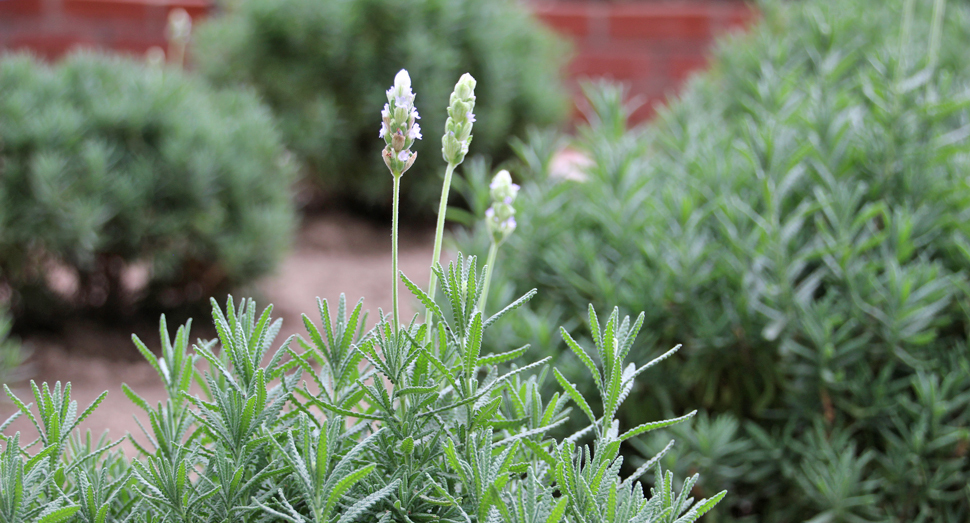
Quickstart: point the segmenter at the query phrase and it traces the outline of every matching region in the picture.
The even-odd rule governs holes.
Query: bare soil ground
[[[301,317],[304,312],[319,325],[317,296],[335,302],[341,293],[346,293],[349,308],[365,296],[365,309],[370,311],[369,324],[376,318],[379,307],[388,315],[391,309],[390,272],[390,229],[344,215],[333,214],[307,218],[300,231],[292,251],[278,269],[277,274],[258,283],[257,305],[274,304],[273,316],[284,320],[278,344],[292,334],[305,334]],[[40,383],[71,382],[73,398],[78,401],[80,411],[107,389],[108,396],[97,410],[81,424],[82,430],[90,429],[96,436],[108,429],[110,438],[117,439],[127,433],[141,434],[133,415],[144,416],[121,391],[121,384],[126,383],[152,404],[165,399],[165,392],[156,374],[134,349],[130,332],[121,332],[81,323],[68,326],[65,336],[32,336],[22,341],[33,353],[30,364],[33,379]],[[399,268],[415,282],[424,282],[427,277],[433,242],[433,230],[402,228],[399,247]],[[5,433],[21,432],[25,441],[32,441],[37,433],[26,419],[18,419]],[[400,288],[402,318],[409,319],[416,309],[410,293],[402,284]],[[151,347],[158,347],[157,330],[137,333]],[[0,401],[0,422],[14,412],[11,404]],[[195,326],[208,326],[208,318],[196,318]],[[31,394],[21,386],[18,394],[26,401]],[[192,339],[208,335],[193,327]],[[174,337],[175,325],[168,325]]]

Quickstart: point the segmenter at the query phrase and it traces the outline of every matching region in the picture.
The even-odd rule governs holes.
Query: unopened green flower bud
[[[470,99],[474,100],[474,90],[477,84],[476,80],[469,73],[465,73],[460,78],[456,86],[454,93],[457,96],[462,99]]]
[[[394,112],[393,116],[395,121],[400,122],[406,122],[409,118],[408,108],[405,106],[396,106]]]
[[[467,122],[459,125],[459,130],[456,134],[457,138],[461,141],[465,141],[470,142],[472,138],[471,133],[473,127],[471,122]]]
[[[445,160],[451,163],[460,163],[460,160],[456,162],[452,162],[451,159],[460,159],[467,153],[467,149],[463,147],[463,145],[456,137],[454,133],[448,132],[442,137],[443,156]]]
[[[444,160],[453,165],[461,164],[467,153],[471,138],[472,125],[476,120],[473,112],[476,99],[474,95],[474,89],[476,85],[476,81],[470,74],[466,73],[461,77],[449,99],[448,118],[446,122],[444,135],[442,141],[442,152]]]
[[[498,221],[505,221],[514,216],[515,212],[514,207],[511,205],[498,203],[494,203],[492,207],[494,214],[494,218]]]
[[[470,104],[464,102],[460,100],[455,100],[448,108],[448,113],[451,119],[461,122],[464,122],[471,108]]]

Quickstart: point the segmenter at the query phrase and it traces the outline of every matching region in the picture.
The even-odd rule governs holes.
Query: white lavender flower
[[[494,177],[490,185],[490,193],[492,200],[492,205],[486,212],[486,223],[493,242],[500,244],[510,236],[517,226],[514,216],[515,212],[513,205],[520,187],[513,183],[510,174],[507,170],[501,170]]]
[[[503,202],[510,206],[518,194],[520,186],[512,182],[510,174],[507,170],[501,170],[494,176],[490,186],[490,195],[493,201]]]
[[[394,85],[387,91],[388,101],[393,100],[396,107],[405,107],[413,105],[415,96],[411,88],[411,80],[407,71],[403,69],[396,74]]]
[[[382,122],[379,137],[384,139],[386,145],[382,154],[386,164],[394,176],[400,176],[412,166],[418,154],[409,150],[415,140],[422,139],[420,127],[415,121],[421,118],[414,106],[415,95],[412,91],[410,75],[403,69],[395,75],[394,85],[386,91],[388,102],[381,111]]]

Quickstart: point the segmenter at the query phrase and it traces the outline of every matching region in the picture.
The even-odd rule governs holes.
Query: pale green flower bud
[[[475,102],[474,89],[476,85],[476,81],[471,75],[466,73],[460,79],[450,97],[448,112],[449,117],[446,122],[444,134],[442,140],[442,152],[444,160],[453,165],[461,164],[467,154],[471,139],[472,125],[475,121],[474,110]]]
[[[171,11],[168,16],[167,35],[170,41],[183,42],[187,42],[191,35],[192,23],[191,17],[184,8],[176,8]]]
[[[490,196],[494,202],[501,202],[511,206],[514,201],[520,188],[517,184],[513,183],[510,174],[507,170],[501,170],[493,177],[493,181],[490,184]]]
[[[456,125],[457,129],[455,133],[456,136],[459,141],[470,142],[471,140],[472,122],[466,122],[462,124]]]
[[[486,212],[486,224],[493,242],[501,244],[510,236],[517,226],[514,216],[510,216],[504,220],[499,218],[498,213],[496,213],[495,208],[491,207]]]
[[[460,141],[457,138],[453,132],[447,132],[442,139],[443,155],[447,162],[449,158],[462,158],[467,152],[467,147]]]
[[[507,170],[501,170],[494,177],[490,185],[490,193],[493,202],[491,207],[486,212],[486,224],[493,242],[500,244],[506,240],[516,228],[514,202],[520,187],[513,183],[510,174]]]
[[[468,73],[464,73],[460,78],[455,88],[454,95],[462,99],[470,99],[474,100],[474,90],[477,84],[476,80]]]
[[[471,109],[471,104],[463,102],[463,101],[459,99],[452,102],[452,103],[448,108],[448,113],[450,118],[458,122],[463,122]]]
[[[160,46],[153,46],[146,51],[146,61],[150,68],[162,68],[165,62],[166,57],[165,52]]]

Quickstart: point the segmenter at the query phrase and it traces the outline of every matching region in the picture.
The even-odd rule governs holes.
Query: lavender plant
[[[113,321],[139,311],[206,306],[206,297],[252,280],[273,270],[289,245],[296,218],[290,188],[298,167],[283,145],[270,112],[253,93],[242,90],[218,90],[174,67],[148,66],[138,61],[108,54],[85,51],[73,53],[51,66],[25,53],[0,55],[0,286],[11,293],[3,298],[20,325],[61,322],[64,314],[94,314]],[[55,285],[48,276],[51,266],[73,276],[73,284]],[[185,36],[187,17],[174,16]],[[126,274],[145,273],[135,285]]]
[[[1,436],[4,448],[0,461],[0,522],[232,522],[347,523],[362,521],[416,523],[693,522],[712,508],[726,493],[695,501],[690,494],[696,475],[675,493],[673,477],[656,466],[666,449],[627,476],[621,476],[620,446],[652,431],[688,420],[695,414],[623,428],[615,416],[639,375],[677,350],[638,367],[627,358],[645,318],[621,318],[616,308],[602,322],[590,307],[591,352],[563,332],[564,339],[585,366],[598,394],[593,402],[544,359],[517,363],[529,346],[486,355],[481,352],[486,331],[535,295],[530,291],[492,315],[485,314],[481,300],[487,283],[487,267],[479,269],[476,258],[459,256],[445,268],[436,260],[432,268],[442,295],[437,299],[395,268],[394,285],[400,279],[430,312],[429,322],[401,321],[395,296],[394,315],[379,314],[375,324],[368,326],[362,300],[350,308],[342,295],[336,304],[319,300],[319,321],[303,316],[308,338],[293,336],[276,344],[282,320],[272,320],[272,306],[260,312],[252,300],[229,301],[224,309],[213,300],[213,319],[218,339],[190,344],[190,322],[171,338],[163,316],[160,327],[161,355],[154,355],[138,337],[132,339],[164,384],[168,399],[153,406],[126,385],[122,390],[149,419],[140,436],[127,436],[140,455],[129,463],[109,441],[76,437],[76,426],[95,409],[105,395],[79,413],[68,386],[32,386],[38,413],[7,388],[6,393],[39,432],[38,440],[24,444],[20,434]],[[417,156],[408,147],[420,136],[408,72],[398,73],[383,114],[384,158],[396,187]],[[496,176],[496,216],[509,215],[498,226],[495,245],[512,232],[511,211],[514,189],[506,173]],[[550,430],[563,426],[575,409],[585,428],[566,438],[552,438]],[[564,390],[544,397],[541,384],[552,375]],[[639,478],[653,468],[657,487],[646,494]],[[455,165],[454,144],[446,132],[443,147],[446,160]]]
[[[580,325],[588,303],[647,311],[643,331],[630,354],[641,359],[681,342],[685,347],[659,371],[644,377],[617,418],[630,426],[690,408],[703,409],[692,427],[654,432],[642,448],[648,457],[676,436],[679,446],[662,461],[677,472],[699,471],[698,495],[729,489],[732,497],[710,516],[719,521],[857,521],[970,522],[966,480],[970,472],[970,364],[968,358],[970,255],[970,66],[970,6],[965,2],[807,0],[762,2],[763,21],[746,34],[723,42],[709,71],[699,76],[648,126],[626,130],[630,108],[620,88],[599,86],[586,89],[593,110],[569,146],[588,157],[581,176],[559,177],[550,160],[561,145],[552,135],[537,135],[521,147],[519,227],[501,252],[516,263],[500,263],[493,279],[491,301],[539,287],[540,293],[525,310],[492,329],[485,352],[528,341],[572,381],[588,372],[570,350],[547,334],[562,323],[579,339],[585,335]],[[485,254],[491,232],[480,223],[458,243],[465,252]],[[480,217],[489,197],[485,173],[479,172],[471,205]]]

